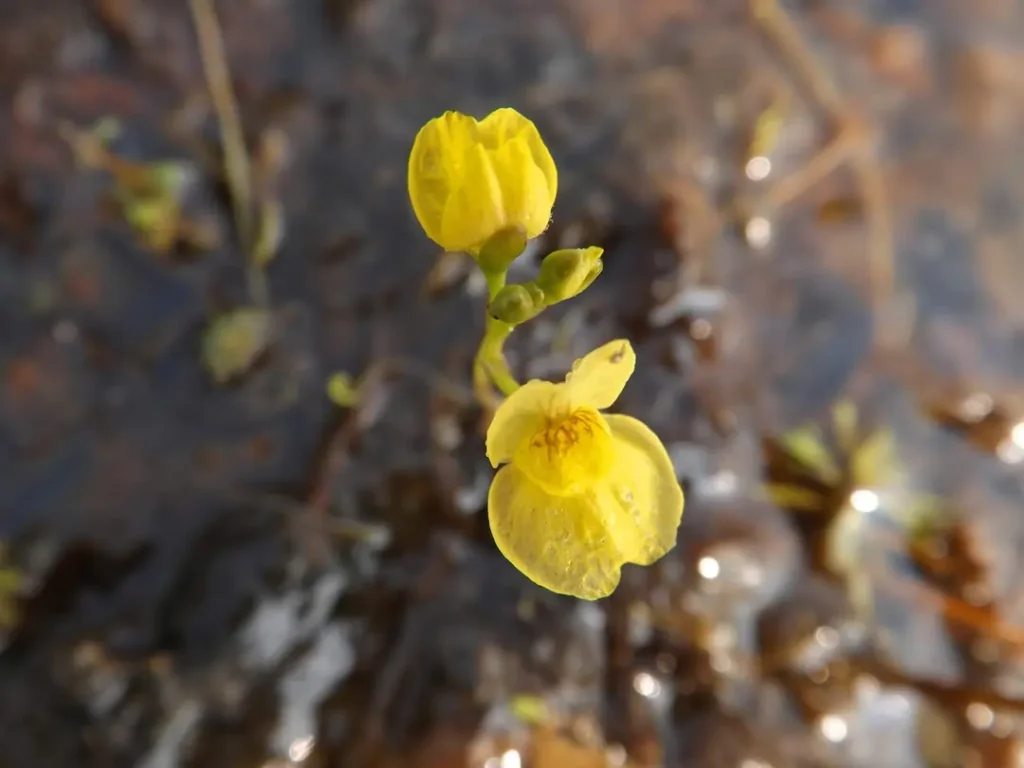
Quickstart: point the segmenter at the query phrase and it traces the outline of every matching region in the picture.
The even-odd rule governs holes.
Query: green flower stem
[[[509,368],[503,352],[504,343],[515,326],[487,317],[485,333],[478,353],[492,381],[506,397],[516,391],[520,385],[512,374]]]
[[[483,405],[494,405],[495,400],[491,386],[492,382],[506,397],[518,389],[520,385],[512,374],[503,353],[503,346],[515,326],[495,319],[488,314],[486,318],[485,331],[474,360],[473,373],[474,390]],[[506,283],[506,272],[485,273],[490,302]]]

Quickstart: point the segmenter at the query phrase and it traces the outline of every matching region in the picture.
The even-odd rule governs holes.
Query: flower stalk
[[[504,354],[504,345],[515,326],[502,321],[487,312],[485,318],[485,331],[474,360],[473,371],[474,391],[482,404],[495,407],[498,401],[493,392],[492,385],[497,387],[504,396],[508,396],[518,389],[520,385],[511,372]],[[484,272],[488,287],[489,305],[506,284],[507,273],[503,270],[499,272]]]
[[[602,248],[557,249],[542,260],[534,281],[508,284],[509,267],[548,226],[557,190],[557,169],[534,124],[512,109],[499,109],[480,121],[451,111],[427,123],[418,133],[410,154],[408,184],[413,209],[425,233],[445,250],[467,252],[486,278],[488,297],[484,331],[473,362],[473,389],[487,416],[486,455],[496,472],[488,494],[488,520],[498,550],[529,579],[549,590],[590,600],[607,596],[617,587],[623,563],[652,564],[673,547],[685,500],[669,456],[659,438],[641,422],[627,415],[602,413],[615,402],[634,369],[636,358],[628,339],[615,340],[577,360],[563,382],[530,381],[520,386],[505,359],[504,345],[514,329],[553,305],[584,292],[603,271]]]

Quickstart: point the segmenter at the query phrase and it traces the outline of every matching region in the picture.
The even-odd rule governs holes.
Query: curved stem
[[[488,316],[486,323],[486,330],[478,354],[483,360],[484,365],[492,381],[503,394],[507,396],[519,388],[519,384],[511,373],[503,353],[503,346],[505,341],[511,333],[513,326],[495,319]]]
[[[503,345],[515,326],[495,319],[488,314],[486,318],[484,334],[474,360],[473,371],[473,387],[478,399],[486,407],[495,407],[497,403],[492,386],[496,386],[506,397],[521,386],[512,374],[504,357]],[[485,273],[487,279],[489,302],[505,284],[507,276],[503,273]]]

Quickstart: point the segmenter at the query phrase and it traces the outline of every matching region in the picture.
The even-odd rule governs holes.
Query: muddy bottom
[[[215,3],[252,171],[266,269],[248,269],[253,250],[233,206],[213,98],[190,4],[175,0],[9,1],[0,39],[0,247],[0,766],[43,768],[313,767],[366,768],[783,768],[802,766],[1010,766],[1024,755],[1024,310],[1024,8],[1016,0],[782,3],[738,0],[252,0]],[[536,121],[561,170],[553,226],[513,267],[512,279],[527,279],[550,249],[596,244],[605,248],[605,272],[589,290],[516,331],[507,356],[519,377],[560,378],[575,358],[613,337],[633,340],[639,366],[616,408],[646,421],[666,442],[688,498],[676,548],[652,568],[627,567],[613,597],[587,604],[537,589],[498,554],[484,508],[490,475],[469,370],[483,326],[484,285],[463,261],[438,254],[409,211],[404,166],[416,129],[446,108],[478,115],[511,105]],[[228,353],[210,347],[210,327],[254,306]],[[327,396],[327,381],[342,372],[361,386],[341,407]]]

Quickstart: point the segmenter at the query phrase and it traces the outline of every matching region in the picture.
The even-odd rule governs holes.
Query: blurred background
[[[0,454],[0,766],[16,768],[722,768],[1018,766],[1024,761],[1024,9],[1016,0],[130,0],[5,0],[0,42]],[[606,270],[590,290],[518,330],[508,348],[519,377],[561,377],[575,356],[624,335],[638,347],[639,368],[616,407],[648,422],[668,445],[688,498],[677,548],[652,568],[627,567],[617,593],[591,604],[536,589],[496,552],[484,505],[490,476],[468,373],[482,327],[485,287],[463,258],[439,254],[414,223],[405,188],[406,157],[417,128],[447,108],[481,116],[508,105],[536,120],[562,172],[552,229],[514,265],[512,278],[529,279],[540,256],[557,247],[604,246]]]

